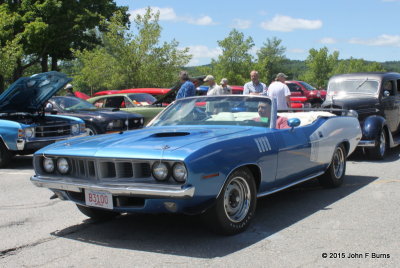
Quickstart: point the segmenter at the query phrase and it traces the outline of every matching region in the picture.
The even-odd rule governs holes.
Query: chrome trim
[[[309,180],[319,176],[325,173],[323,172],[319,172],[317,173],[312,175],[304,178],[302,180],[298,181],[292,183],[279,188],[274,189],[270,191],[262,192],[264,193],[259,193],[257,196],[257,198],[266,196],[274,193],[291,187]]]
[[[359,141],[359,142],[357,146],[360,147],[375,147],[376,145],[376,141],[374,140],[370,141],[372,140],[363,140]]]
[[[173,198],[180,199],[189,198],[194,197],[195,187],[191,186],[182,190],[181,185],[167,185],[140,183],[135,183],[131,185],[125,184],[116,184],[106,183],[94,184],[89,182],[75,181],[72,179],[65,180],[42,176],[34,175],[30,179],[33,184],[38,187],[42,187],[57,190],[64,190],[76,192],[82,192],[82,189],[88,189],[96,191],[105,191],[114,195],[145,196],[155,198]]]
[[[30,139],[25,138],[27,143],[32,142],[34,142],[57,141],[65,140],[73,138],[83,137],[87,136],[87,135],[86,131],[85,133],[80,133],[80,135],[72,135],[72,134],[64,136],[59,136],[35,138],[28,138]]]

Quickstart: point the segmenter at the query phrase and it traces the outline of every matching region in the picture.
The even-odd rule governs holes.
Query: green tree
[[[279,72],[283,72],[288,73],[283,67],[287,61],[285,56],[286,48],[281,45],[282,40],[278,39],[275,37],[271,39],[268,38],[263,44],[263,45],[257,53],[258,58],[257,69],[260,73],[261,80],[266,82],[267,84],[271,81],[273,81],[275,77]]]
[[[217,41],[219,46],[222,50],[222,54],[218,58],[217,60],[212,59],[212,67],[213,75],[219,79],[224,77],[228,78],[230,84],[235,84],[242,85],[249,79],[249,75],[250,71],[254,68],[253,57],[250,53],[254,45],[253,39],[249,37],[245,39],[244,34],[235,29],[233,29],[226,38],[220,41]]]
[[[362,72],[364,72],[385,71],[385,70],[381,64],[377,62],[366,62],[366,61],[362,59],[357,59],[351,58],[349,59],[340,61],[334,69],[332,73],[332,75],[345,73]]]
[[[123,17],[121,13],[116,13],[110,23],[106,23],[107,32],[102,34],[103,46],[99,46],[93,50],[74,51],[78,61],[77,66],[74,72],[76,73],[75,80],[79,87],[87,87],[93,90],[118,89],[133,87],[168,87],[177,81],[177,76],[179,69],[190,61],[191,57],[188,53],[188,48],[182,49],[178,49],[179,43],[175,40],[160,44],[161,28],[158,22],[159,18],[159,13],[153,13],[149,7],[144,15],[137,15],[133,24],[135,28],[133,32],[129,32],[123,21]]]
[[[309,55],[306,60],[307,71],[299,78],[318,87],[321,86],[326,87],[328,81],[338,63],[339,52],[335,51],[331,54],[328,53],[328,47],[324,47],[318,50],[314,49],[309,49]]]
[[[0,13],[9,15],[9,21],[8,30],[3,28],[7,34],[0,33],[1,44],[3,49],[6,43],[15,43],[16,38],[22,47],[23,54],[17,59],[13,74],[14,80],[23,75],[24,71],[33,65],[40,63],[42,71],[48,71],[48,61],[50,61],[52,70],[57,70],[59,60],[71,59],[72,55],[71,48],[77,49],[92,48],[100,42],[100,40],[96,30],[103,30],[99,23],[105,19],[110,18],[114,12],[118,10],[124,13],[124,18],[126,23],[128,22],[127,7],[117,7],[114,1],[110,0],[88,0],[84,1],[70,0],[21,0],[17,1],[10,0],[4,1],[0,4]]]

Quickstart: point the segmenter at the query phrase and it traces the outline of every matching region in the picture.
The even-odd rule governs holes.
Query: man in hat
[[[72,85],[68,83],[65,87],[67,94],[66,92],[66,96],[72,97],[76,97],[73,91],[73,87]]]
[[[222,94],[232,94],[232,90],[230,86],[228,84],[228,79],[226,78],[222,78],[221,82],[220,83],[222,90]]]
[[[207,95],[221,95],[222,91],[222,88],[218,85],[216,84],[215,79],[212,75],[207,75],[203,82],[206,82],[208,84],[209,88],[207,92]]]
[[[267,92],[267,96],[268,96],[272,99],[276,99],[277,103],[277,109],[280,110],[284,110],[289,108],[290,106],[290,97],[291,93],[288,87],[285,83],[287,76],[283,73],[278,73],[276,77],[274,82],[272,82],[268,88]]]

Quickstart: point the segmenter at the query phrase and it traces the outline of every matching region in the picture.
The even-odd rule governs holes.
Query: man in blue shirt
[[[183,83],[176,96],[176,100],[177,99],[188,97],[195,96],[196,92],[194,84],[189,80],[189,76],[187,72],[185,71],[181,71],[179,75],[179,76],[180,79]]]
[[[265,84],[260,82],[259,79],[259,75],[257,71],[253,70],[250,74],[251,79],[252,80],[244,85],[243,95],[263,95],[266,93],[267,89]]]

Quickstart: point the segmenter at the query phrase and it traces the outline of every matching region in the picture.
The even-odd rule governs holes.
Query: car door
[[[322,165],[316,161],[311,161],[312,159],[311,143],[310,138],[315,129],[313,125],[300,127],[292,129],[280,129],[275,132],[275,138],[279,147],[278,152],[278,159],[276,179],[276,185],[280,186],[288,184],[315,173],[319,168]]]
[[[399,122],[399,97],[396,86],[396,80],[392,79],[382,80],[381,91],[381,106],[388,126],[391,132],[395,132],[398,128]]]

